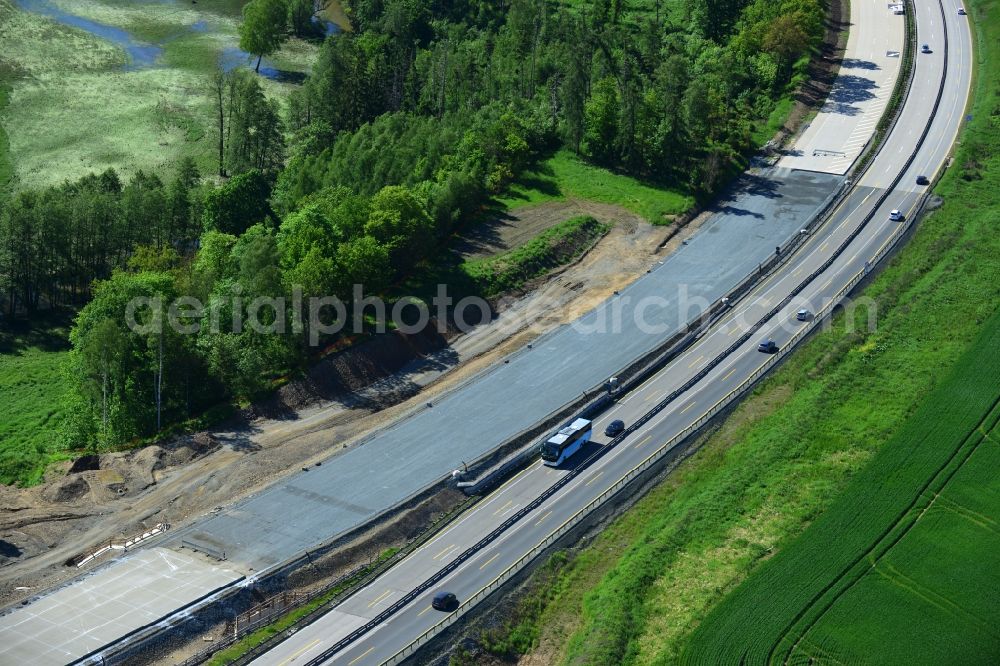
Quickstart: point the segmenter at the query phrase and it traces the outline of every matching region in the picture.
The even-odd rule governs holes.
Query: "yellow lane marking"
[[[455,544],[451,544],[436,555],[432,559],[436,560],[440,558],[448,552],[455,548]]]
[[[700,363],[704,358],[704,355],[701,355],[696,359],[690,364],[689,363],[689,368],[693,368],[696,364]]]
[[[430,605],[418,613],[418,617],[423,615],[425,613],[432,609],[432,606]]]
[[[832,278],[831,278],[823,285],[822,289],[826,289],[832,282]]]
[[[539,519],[535,524],[535,526],[538,526],[553,512],[550,510]]]
[[[349,662],[348,666],[352,666],[370,653],[375,647],[370,647],[369,649],[354,659]]]
[[[740,328],[738,324],[735,324],[727,335],[732,336],[739,332]]]
[[[828,240],[827,242],[824,242],[819,249],[820,252],[824,252],[828,246],[829,244]]]
[[[721,378],[721,381],[726,381],[736,370],[735,366],[734,368],[729,371],[725,376]]]
[[[391,588],[390,590],[385,590],[385,592],[370,603],[369,602],[368,608],[371,608],[389,596],[392,592]]]
[[[584,486],[588,486],[595,482],[596,480],[602,476],[604,472],[602,471],[594,475]]]
[[[647,435],[645,438],[636,444],[635,444],[633,448],[638,448],[642,446],[652,439],[652,435]]]
[[[507,509],[513,502],[514,501],[510,500],[504,505],[496,511],[495,511],[493,515],[496,515]]]
[[[316,639],[306,646],[302,648],[285,660],[281,662],[279,666],[284,666],[295,660],[298,657],[315,646],[320,643],[320,639]]]
[[[682,414],[686,412],[693,407],[696,403],[695,401],[691,401],[685,408],[681,410],[680,414]]]
[[[480,570],[482,570],[491,563],[498,558],[500,553],[498,551],[494,556],[480,566]]]
[[[799,275],[804,271],[802,270],[804,269],[800,268],[793,273],[793,277],[797,277]]]

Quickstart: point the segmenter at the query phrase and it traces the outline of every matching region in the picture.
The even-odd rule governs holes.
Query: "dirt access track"
[[[44,484],[28,489],[0,488],[0,604],[15,603],[81,572],[67,561],[112,539],[121,540],[162,523],[178,526],[258,490],[287,474],[352,446],[374,430],[388,425],[550,329],[580,316],[641,275],[673,249],[698,226],[692,223],[679,234],[671,227],[654,227],[623,208],[570,199],[521,208],[484,223],[456,240],[467,257],[482,257],[519,246],[545,229],[577,215],[586,214],[613,225],[612,230],[578,261],[528,286],[521,295],[500,299],[493,321],[464,334],[440,336],[435,331],[408,337],[393,332],[329,357],[315,365],[305,378],[289,383],[270,398],[220,427],[127,452],[94,456],[52,467]]]

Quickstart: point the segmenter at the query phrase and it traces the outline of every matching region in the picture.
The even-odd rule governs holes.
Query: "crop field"
[[[180,157],[193,156],[204,173],[213,173],[213,131],[208,81],[221,56],[229,67],[242,62],[236,33],[241,3],[237,0],[203,0],[197,4],[170,0],[113,2],[109,0],[0,0],[0,40],[4,45],[1,74],[10,88],[10,99],[1,119],[9,139],[15,186],[41,187],[113,167],[127,175],[144,168],[167,176]],[[271,78],[261,77],[267,94],[283,98],[308,69],[317,46],[293,38],[267,64]],[[20,5],[37,11],[22,11]]]
[[[804,533],[726,598],[698,630],[684,655],[692,663],[851,663],[867,660],[873,662],[990,664],[1000,656],[1000,625],[997,621],[1000,584],[1000,478],[996,473],[1000,450],[1000,317],[996,314],[949,378],[939,386],[868,466],[854,479],[834,505]]]

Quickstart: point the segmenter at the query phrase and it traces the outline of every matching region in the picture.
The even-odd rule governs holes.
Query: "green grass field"
[[[6,322],[0,330],[0,393],[3,397],[0,420],[0,484],[31,485],[40,481],[47,464],[66,457],[60,438],[60,426],[63,418],[67,384],[62,370],[68,347],[69,315],[60,314],[41,318],[33,325]]]
[[[683,656],[690,663],[942,663],[995,664],[1000,644],[996,593],[1000,586],[1000,481],[996,472],[1000,454],[1000,315],[994,315],[979,340],[967,351],[954,370],[823,515],[801,537],[780,552],[724,600],[699,628]]]
[[[907,245],[864,292],[877,305],[878,329],[869,333],[861,324],[867,313],[859,309],[853,332],[846,330],[842,314],[832,329],[815,335],[753,393],[714,434],[707,435],[699,451],[574,557],[563,569],[545,608],[523,616],[518,632],[536,628],[538,649],[547,660],[570,664],[675,664],[708,614],[764,562],[778,554],[831,506],[857,474],[905,428],[918,406],[951,374],[958,360],[974,344],[1000,304],[1000,238],[996,213],[1000,208],[1000,130],[991,114],[1000,93],[997,1],[973,3],[980,53],[972,121],[964,131],[954,164],[936,189],[946,202],[926,218]],[[867,603],[886,603],[852,595],[809,634],[810,645],[825,641],[839,646],[877,638],[876,627],[841,623]],[[734,651],[764,628],[731,623],[724,632],[704,632],[697,645],[712,639]],[[901,549],[890,564],[919,580],[922,575],[905,562],[926,543],[912,531],[912,550]],[[740,610],[744,619],[758,617],[777,605],[770,591]],[[945,496],[979,514],[991,491],[968,498],[951,488]],[[970,636],[970,659],[990,634]],[[959,586],[962,575],[948,571],[945,576]],[[971,546],[965,557],[978,556],[982,546]],[[877,605],[864,618],[880,620]],[[927,645],[908,648],[915,652],[937,649]],[[693,645],[688,652],[696,662],[699,651]],[[730,655],[719,651],[701,661]],[[975,624],[955,624],[958,633]],[[961,555],[937,551],[943,558]]]
[[[586,163],[569,150],[563,149],[541,162],[536,168],[525,173],[511,186],[510,191],[496,200],[507,209],[554,200],[563,200],[569,197],[587,199],[602,203],[619,205],[643,217],[654,224],[665,224],[694,205],[694,198],[686,193],[678,190],[661,188],[646,184],[632,177],[615,173]]]

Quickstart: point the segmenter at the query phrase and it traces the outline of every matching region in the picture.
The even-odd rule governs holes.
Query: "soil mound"
[[[51,485],[43,494],[46,499],[53,502],[62,503],[72,502],[80,499],[90,492],[90,486],[82,476],[75,474],[66,477],[62,480]]]

